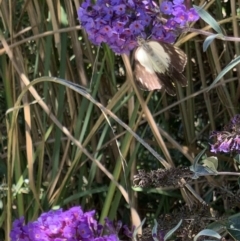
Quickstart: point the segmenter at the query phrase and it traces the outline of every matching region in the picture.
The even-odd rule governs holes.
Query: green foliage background
[[[237,179],[232,177],[204,178],[188,183],[191,188],[179,189],[172,186],[150,190],[132,189],[132,181],[137,169],[154,170],[152,169],[192,165],[194,157],[209,143],[209,131],[221,128],[234,114],[239,112],[239,90],[238,79],[240,71],[239,66],[226,74],[219,84],[208,92],[206,90],[223,67],[239,54],[239,43],[214,40],[205,54],[202,50],[202,44],[205,37],[198,32],[187,33],[180,36],[178,43],[188,56],[188,61],[185,74],[189,83],[186,88],[177,87],[177,97],[171,97],[162,92],[147,93],[137,90],[132,78],[130,60],[127,56],[117,56],[107,46],[97,47],[90,44],[77,19],[77,10],[81,3],[76,0],[43,0],[15,1],[1,0],[0,5],[0,42],[1,153],[0,158],[1,198],[3,206],[0,218],[1,234],[7,241],[12,221],[17,218],[24,215],[27,221],[36,219],[41,212],[60,207],[66,208],[75,205],[81,205],[84,210],[95,209],[101,221],[107,216],[113,219],[120,219],[125,223],[132,223],[137,226],[144,217],[157,217],[161,214],[171,212],[180,205],[180,201],[185,202],[190,206],[204,200],[211,203],[214,189],[209,183],[220,186],[224,183],[235,183]],[[239,1],[219,1],[208,1],[205,7],[220,24],[226,35],[239,37],[239,25],[237,11]],[[124,122],[161,156],[159,160],[117,121],[98,104],[91,101],[89,95]],[[238,167],[229,156],[219,155],[219,170],[237,171]],[[199,30],[212,31],[201,19],[194,27]],[[88,93],[80,89],[79,93],[64,79],[89,89]],[[218,208],[222,214],[226,210],[222,200]],[[57,80],[53,82],[50,77],[56,77],[64,81]],[[25,90],[26,94],[17,102],[18,98]],[[198,5],[202,2],[195,0],[193,4]],[[43,76],[49,76],[42,79],[37,79]]]

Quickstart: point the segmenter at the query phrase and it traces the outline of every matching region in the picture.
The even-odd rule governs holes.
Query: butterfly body
[[[142,39],[138,39],[139,47],[135,50],[134,54],[134,58],[135,62],[134,71],[135,77],[138,84],[142,89],[150,91],[165,88],[168,94],[175,95],[175,82],[179,82],[183,86],[187,86],[187,81],[185,77],[182,73],[185,67],[187,60],[186,54],[180,49],[170,44],[165,43],[151,40],[150,41],[146,41]]]

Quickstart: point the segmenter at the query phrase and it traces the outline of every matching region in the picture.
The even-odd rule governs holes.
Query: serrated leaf
[[[205,229],[201,231],[194,237],[194,241],[198,241],[196,240],[201,236],[208,236],[216,238],[220,240],[221,238],[221,236],[216,232],[212,230],[208,229]]]
[[[209,87],[207,91],[208,91],[213,88],[216,83],[230,70],[238,64],[240,63],[240,56],[237,57],[233,60],[221,71],[213,82]]]
[[[219,34],[223,36],[223,33],[219,25],[213,17],[206,11],[201,7],[194,5],[193,4],[194,9],[198,12],[199,16],[207,23]]]
[[[182,223],[182,218],[177,225],[172,229],[166,233],[166,235],[164,237],[164,241],[165,241],[172,236],[173,233],[180,227]]]
[[[209,36],[204,40],[203,47],[203,51],[205,52],[209,46],[216,37],[220,36],[220,34],[213,34]]]

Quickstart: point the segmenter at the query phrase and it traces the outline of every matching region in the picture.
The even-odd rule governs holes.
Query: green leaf
[[[198,163],[201,157],[202,157],[206,150],[206,148],[204,149],[195,157],[194,162],[192,166],[190,166],[190,170],[196,174],[191,178],[196,179],[199,177],[197,174],[199,171],[199,167],[200,165]]]
[[[221,238],[221,236],[216,232],[212,230],[208,229],[205,229],[201,231],[194,237],[194,241],[198,241],[196,240],[201,236],[208,236],[216,238],[220,240]]]
[[[240,56],[239,56],[233,60],[221,71],[213,82],[210,86],[207,91],[208,91],[213,88],[216,83],[230,70],[238,64],[240,63]]]
[[[156,220],[154,218],[154,226],[152,230],[152,236],[154,240],[154,241],[158,241],[158,238],[154,235],[157,235],[157,230],[158,224]]]
[[[223,33],[219,25],[213,17],[201,7],[194,5],[194,9],[198,12],[199,16],[207,23],[219,34],[223,36]]]
[[[229,234],[236,240],[240,240],[240,214],[238,214],[240,213],[236,214],[228,218],[227,228],[226,229]]]
[[[230,219],[227,221],[229,221],[227,229],[228,228],[238,230],[240,231],[240,217],[236,217],[232,218],[228,218]]]
[[[209,46],[216,37],[220,36],[220,34],[213,34],[209,36],[205,39],[205,40],[203,44],[203,51],[205,52]]]
[[[234,157],[234,161],[238,163],[239,165],[240,163],[240,155],[238,154]]]
[[[209,224],[208,226],[207,224],[207,229],[210,229],[219,233],[220,233],[226,230],[226,227],[224,222],[220,221],[214,221],[214,222]]]
[[[177,225],[172,229],[168,232],[166,234],[164,237],[164,241],[165,241],[172,236],[173,233],[179,228],[182,223],[182,218]]]
[[[194,171],[196,167],[197,166],[200,159],[202,157],[205,152],[207,148],[205,148],[195,157],[194,162],[192,166],[193,170]]]
[[[238,229],[230,228],[226,230],[228,231],[228,233],[236,240],[240,240],[240,230]]]

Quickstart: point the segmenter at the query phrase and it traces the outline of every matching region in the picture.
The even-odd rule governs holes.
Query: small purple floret
[[[171,2],[166,1],[162,2],[162,3],[160,7],[161,12],[164,14],[170,15],[172,13],[173,9],[173,4]]]
[[[211,152],[217,153],[219,152],[228,153],[233,152],[240,153],[240,115],[235,115],[228,124],[224,126],[224,130],[222,131],[215,131],[211,133],[210,138],[210,139],[215,138],[215,143],[211,144]]]

